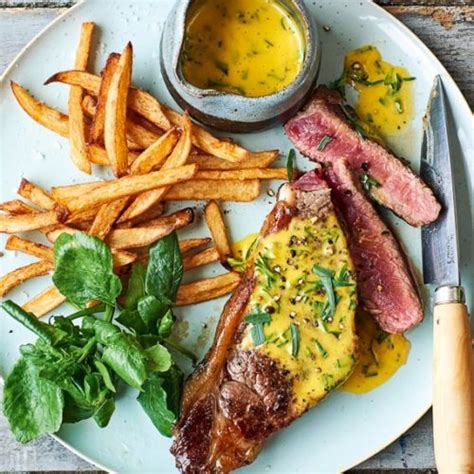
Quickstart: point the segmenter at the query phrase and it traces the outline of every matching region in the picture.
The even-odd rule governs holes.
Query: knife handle
[[[434,319],[433,358],[433,422],[435,457],[438,470],[441,474],[448,473],[459,473],[474,474],[474,376],[473,369],[470,327],[467,308],[463,303],[448,302],[435,305],[433,315]]]

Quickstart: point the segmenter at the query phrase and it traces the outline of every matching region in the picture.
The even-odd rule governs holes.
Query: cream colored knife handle
[[[474,399],[473,376],[471,352],[471,340],[469,320],[466,306],[462,303],[446,302],[435,304],[434,310],[433,385],[433,418],[435,455],[438,471],[442,474],[461,473],[474,474]]]

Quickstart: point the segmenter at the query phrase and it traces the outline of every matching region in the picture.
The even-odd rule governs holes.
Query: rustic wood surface
[[[472,108],[474,104],[474,0],[378,0],[378,2],[416,33],[443,63],[459,85]],[[68,0],[33,0],[29,1],[7,0],[0,0],[0,74],[28,41],[56,17],[76,2]],[[25,446],[15,442],[8,428],[5,418],[0,414],[0,472],[11,471],[19,472],[60,471],[95,471],[95,467],[84,461],[62,446],[52,438],[45,436]],[[413,428],[379,454],[362,464],[352,472],[356,473],[397,471],[423,473],[434,472],[434,460],[432,443],[431,412],[422,418]]]

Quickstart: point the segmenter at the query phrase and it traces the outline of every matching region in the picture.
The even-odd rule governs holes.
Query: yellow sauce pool
[[[348,377],[356,360],[357,342],[355,331],[356,286],[352,276],[354,271],[343,232],[334,214],[330,214],[323,219],[315,220],[293,218],[287,229],[260,238],[254,252],[257,283],[250,299],[246,313],[247,326],[239,346],[243,350],[257,349],[277,362],[280,368],[288,371],[293,380],[293,408],[300,413],[316,403]],[[316,263],[320,272],[329,272],[335,300],[333,312],[329,312],[330,301],[323,277],[313,269]],[[259,345],[255,333],[256,325],[247,319],[257,314],[269,318],[261,327],[263,340]]]
[[[383,59],[379,50],[375,46],[368,45],[351,51],[346,54],[344,62],[344,73],[339,83],[350,84],[358,93],[358,98],[355,107],[357,113],[362,120],[370,125],[381,136],[393,134],[405,128],[412,118],[414,110],[413,95],[415,79],[405,68],[391,64]]]
[[[368,315],[359,311],[356,320],[357,331],[359,338],[359,357],[353,372],[349,379],[338,390],[361,394],[368,392],[383,384],[395,374],[399,368],[406,363],[410,350],[410,343],[402,334],[388,334],[380,330],[372,318]]]
[[[213,89],[250,97],[266,96],[278,92],[293,82],[300,70],[304,61],[305,49],[305,40],[301,26],[282,3],[278,0],[196,0],[190,8],[186,22],[186,34],[181,56],[181,69],[186,80],[195,86],[204,89]]]

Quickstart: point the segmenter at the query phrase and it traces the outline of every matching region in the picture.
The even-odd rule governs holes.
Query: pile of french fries
[[[61,232],[86,232],[105,241],[112,250],[116,270],[125,280],[131,263],[148,260],[147,248],[157,240],[192,223],[195,210],[186,208],[165,216],[166,201],[209,200],[204,213],[212,238],[182,240],[180,244],[185,270],[220,261],[225,265],[232,252],[221,212],[216,201],[252,201],[260,195],[260,179],[287,179],[287,169],[269,167],[279,155],[278,151],[251,152],[227,139],[217,138],[190,120],[187,113],[181,114],[162,104],[152,95],[131,85],[133,54],[132,44],[128,43],[121,54],[111,53],[99,77],[88,70],[95,24],[83,23],[73,70],[55,73],[45,84],[61,82],[70,86],[67,115],[37,100],[17,83],[11,82],[12,92],[23,109],[35,122],[70,140],[70,160],[84,173],[91,174],[95,165],[110,166],[117,179],[53,187],[50,192],[23,178],[17,193],[27,201],[16,199],[0,204],[0,232],[13,234],[39,230],[52,245]],[[15,287],[32,278],[54,271],[54,248],[16,235],[10,235],[4,248],[38,257],[38,261],[15,270],[0,278],[0,297],[4,296]],[[216,298],[233,290],[239,282],[239,274],[231,271],[218,276],[182,285],[178,292],[177,305],[187,305]],[[25,304],[23,308],[41,318],[66,300],[54,286],[50,286]]]

